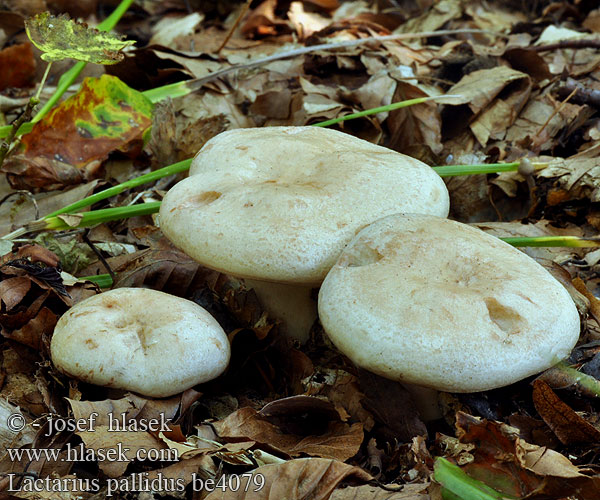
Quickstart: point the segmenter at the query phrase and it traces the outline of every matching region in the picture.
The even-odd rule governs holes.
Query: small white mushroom
[[[151,397],[167,397],[183,391],[197,384],[214,379],[226,369],[230,356],[230,346],[226,335],[215,319],[205,310],[193,302],[154,290],[133,288],[119,288],[93,296],[75,305],[58,320],[51,342],[51,358],[58,370],[73,377],[92,384],[129,390]]]
[[[430,167],[415,159],[337,131],[316,127],[268,127],[264,128],[234,130],[223,133],[210,140],[194,158],[189,177],[172,188],[164,198],[160,213],[161,228],[166,236],[183,251],[205,266],[239,277],[291,285],[302,285],[307,290],[320,284],[344,247],[361,228],[379,218],[403,211],[448,216],[449,198],[444,182]]]
[[[324,281],[319,294],[319,315],[324,328],[335,345],[357,365],[388,378],[445,391],[460,392],[484,391],[510,384],[546,369],[567,356],[578,340],[580,323],[576,308],[566,289],[541,266],[528,256],[500,240],[470,226],[438,217],[411,214],[384,217],[362,230],[346,248]]]

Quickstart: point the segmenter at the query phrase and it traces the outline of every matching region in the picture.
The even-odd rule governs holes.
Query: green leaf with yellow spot
[[[2,167],[2,171],[19,176],[20,185],[29,189],[56,189],[63,185],[80,183],[90,179],[110,153],[117,150],[134,157],[139,154],[143,146],[144,132],[151,126],[153,105],[142,93],[132,89],[115,76],[104,75],[99,78],[86,78],[77,94],[64,101],[35,125],[30,133],[23,136],[20,144]]]
[[[73,21],[66,15],[54,16],[47,12],[43,12],[25,20],[25,26],[28,37],[37,48],[44,52],[40,57],[44,60],[50,62],[62,60],[67,58],[99,64],[115,64],[122,60],[125,55],[120,51],[127,46],[136,43],[132,41],[127,41],[117,36],[89,27],[84,23]]]

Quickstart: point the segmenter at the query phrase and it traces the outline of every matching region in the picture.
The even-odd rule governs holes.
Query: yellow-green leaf
[[[42,59],[49,62],[62,60],[67,58],[99,64],[114,64],[122,60],[124,56],[121,50],[127,46],[136,43],[132,41],[127,41],[117,36],[89,27],[84,23],[80,23],[72,20],[66,15],[54,16],[47,12],[43,12],[25,20],[25,24],[27,35],[34,45],[43,52]]]

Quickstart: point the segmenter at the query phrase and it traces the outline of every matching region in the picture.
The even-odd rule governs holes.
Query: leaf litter
[[[161,486],[132,494],[137,498],[234,498],[437,499],[446,494],[433,479],[435,457],[446,457],[470,476],[501,493],[524,498],[597,498],[600,485],[596,445],[600,424],[596,394],[576,374],[553,369],[532,380],[480,394],[439,394],[443,418],[424,422],[411,395],[401,385],[358,371],[334,349],[315,324],[309,344],[301,347],[278,335],[278,327],[243,281],[201,267],[164,240],[154,218],[145,216],[105,224],[90,231],[74,230],[4,245],[0,271],[0,401],[42,427],[27,427],[11,447],[56,448],[63,458],[69,445],[97,452],[126,444],[132,453],[124,462],[14,461],[0,454],[0,472],[33,473],[39,477],[100,479],[99,490],[80,493],[85,498],[106,495],[109,478],[120,482],[114,498],[131,498],[126,491],[140,489],[140,479],[180,481],[181,490]],[[108,46],[78,41],[73,44],[114,59],[101,78],[85,81],[79,91],[24,136],[2,167],[12,185],[1,183],[0,224],[3,234],[107,186],[192,156],[207,140],[225,130],[243,127],[309,124],[409,98],[452,94],[458,97],[346,122],[338,128],[436,165],[519,160],[548,161],[550,166],[527,178],[519,174],[479,175],[449,180],[454,217],[497,235],[596,235],[600,224],[598,201],[598,100],[600,11],[590,3],[565,1],[523,7],[515,2],[294,1],[253,1],[242,18],[245,1],[214,2],[173,0],[166,2],[138,2],[136,15],[125,16],[121,34],[149,43],[123,53],[124,42],[113,36]],[[150,287],[197,301],[219,320],[233,342],[233,361],[224,377],[166,400],[154,400],[83,384],[53,370],[47,351],[55,322],[72,304],[101,290],[89,282],[65,282],[65,270],[78,276],[112,273],[115,286]],[[598,379],[598,294],[600,257],[588,249],[538,248],[525,250],[559,275],[578,305],[585,330],[568,364],[592,378]],[[439,29],[480,29],[480,33],[379,41],[303,53],[251,67],[248,62],[314,45]],[[105,425],[110,413],[124,413],[130,425],[166,414],[171,420],[168,433],[146,431],[108,432]],[[93,207],[123,206],[141,198],[158,200],[177,178],[171,177],[152,185],[122,193]],[[186,79],[202,79],[191,94],[152,105],[140,92]],[[2,97],[28,95],[33,78],[31,57],[24,46],[18,74],[3,84]],[[246,492],[229,487],[214,492],[196,491],[194,481],[243,476],[264,488]],[[98,413],[98,431],[48,432],[51,417],[88,418]],[[177,451],[174,461],[133,460],[136,450]],[[18,498],[75,498],[73,491],[13,492]],[[7,26],[0,54],[17,66],[10,37],[19,32]],[[67,0],[59,4],[74,16],[92,13]],[[59,25],[75,34],[83,26],[56,16]],[[19,107],[1,108],[8,123],[16,117]],[[241,22],[220,51],[238,17]],[[51,60],[75,54],[59,51]],[[40,32],[39,45],[49,34]]]

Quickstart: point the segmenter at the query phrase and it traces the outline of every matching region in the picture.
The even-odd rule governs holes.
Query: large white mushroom
[[[189,177],[172,188],[164,198],[159,215],[162,231],[174,244],[203,265],[235,276],[250,279],[260,298],[267,301],[266,307],[297,316],[301,308],[307,312],[295,325],[288,322],[288,334],[305,341],[308,334],[307,327],[315,316],[315,307],[309,296],[311,288],[320,284],[346,244],[366,225],[384,216],[400,212],[416,212],[446,217],[449,209],[449,197],[444,182],[430,167],[415,159],[334,130],[315,127],[271,127],[227,131],[210,140],[193,159]],[[278,283],[277,288],[259,287],[260,282]],[[285,296],[293,297],[293,302],[283,300]]]
[[[51,358],[58,370],[77,379],[96,385],[129,390],[151,397],[167,397],[183,391],[197,384],[214,379],[226,369],[230,356],[230,348],[227,336],[215,319],[205,310],[193,302],[154,290],[133,288],[119,288],[93,296],[75,305],[58,320],[51,342]]]
[[[385,217],[364,228],[345,249],[323,282],[319,296],[319,314],[323,327],[335,345],[357,365],[387,378],[445,391],[460,392],[482,391],[508,385],[548,368],[568,356],[578,339],[580,328],[579,314],[567,290],[541,266],[528,256],[500,240],[470,226],[439,217],[410,214]]]

